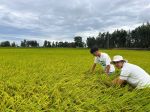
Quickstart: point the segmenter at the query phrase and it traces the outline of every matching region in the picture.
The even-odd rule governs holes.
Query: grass
[[[113,75],[108,79],[104,74],[99,72],[100,67],[97,68],[94,74],[89,74],[88,69],[92,66],[94,57],[90,54],[88,49],[37,49],[4,48],[0,48],[0,112],[64,112],[62,111],[69,112],[120,112],[150,112],[150,89],[136,90],[127,85],[123,87],[111,86],[111,80],[117,75],[119,71]],[[123,56],[130,62],[138,65],[143,68],[150,74],[150,67],[149,65],[150,61],[149,57],[150,55],[150,51],[120,50],[102,50],[102,52],[107,52],[111,57],[111,58],[115,55],[119,54]]]

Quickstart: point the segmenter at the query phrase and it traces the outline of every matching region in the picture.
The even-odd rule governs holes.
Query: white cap
[[[124,60],[122,56],[118,55],[117,55],[113,57],[112,64],[114,62],[125,61],[127,60]]]

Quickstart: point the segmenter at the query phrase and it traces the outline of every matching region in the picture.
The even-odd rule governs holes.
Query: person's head
[[[113,59],[112,64],[114,64],[116,68],[120,69],[124,66],[122,65],[127,61],[125,60],[124,60],[122,56],[118,55],[114,56]]]
[[[100,56],[100,53],[98,47],[94,47],[90,49],[90,53],[94,55],[95,56]]]

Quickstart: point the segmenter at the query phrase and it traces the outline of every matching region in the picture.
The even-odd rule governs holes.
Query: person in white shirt
[[[130,84],[132,86],[138,89],[144,88],[146,87],[150,87],[150,75],[141,68],[139,66],[132,64],[129,63],[125,60],[124,60],[122,56],[118,55],[117,55],[113,57],[113,61],[112,62],[115,66],[116,68],[121,69],[121,72],[119,77],[113,80],[113,84],[117,84],[120,85],[126,82]]]
[[[96,65],[96,64],[100,64],[107,75],[109,75],[114,72],[115,72],[115,68],[111,63],[111,59],[108,54],[100,52],[97,47],[94,47],[90,49],[91,55],[92,53],[95,57],[94,60],[94,64],[93,64],[91,72],[93,73],[95,69]]]

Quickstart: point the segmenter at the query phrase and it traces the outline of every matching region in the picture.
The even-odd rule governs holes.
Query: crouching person
[[[146,87],[150,87],[150,75],[141,68],[139,66],[132,64],[126,62],[126,60],[124,60],[122,56],[117,55],[113,57],[113,61],[112,62],[115,66],[116,68],[121,69],[121,72],[119,77],[113,80],[113,84],[121,85],[122,84],[125,82],[129,83],[132,86],[138,89],[144,88]]]
[[[94,47],[90,49],[91,55],[92,53],[95,57],[94,60],[94,64],[93,64],[91,72],[93,73],[94,69],[95,71],[96,64],[100,64],[103,68],[104,72],[108,75],[113,74],[111,73],[115,72],[115,68],[114,65],[111,64],[111,59],[108,54],[100,52],[97,47]]]

